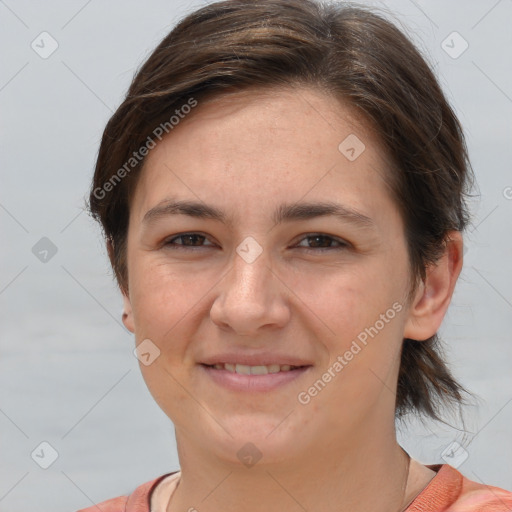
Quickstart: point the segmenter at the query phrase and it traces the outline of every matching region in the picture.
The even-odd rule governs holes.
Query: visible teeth
[[[251,374],[258,375],[264,375],[269,373],[267,367],[265,366],[251,366],[250,369]]]
[[[250,375],[251,373],[251,367],[246,365],[237,364],[235,369],[236,373]]]
[[[230,372],[235,373],[246,375],[264,375],[269,373],[273,374],[274,373],[290,371],[291,369],[295,369],[296,367],[289,365],[280,365],[276,364],[266,365],[251,366],[247,365],[226,363],[218,363],[212,366],[218,370],[224,369]]]

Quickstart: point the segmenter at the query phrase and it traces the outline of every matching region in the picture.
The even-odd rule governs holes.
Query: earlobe
[[[135,330],[133,318],[133,313],[131,303],[129,297],[123,292],[123,312],[122,319],[123,323],[128,330],[133,333]]]
[[[463,257],[463,245],[461,232],[453,231],[448,233],[445,243],[445,251],[439,260],[426,269],[426,278],[420,285],[409,310],[409,315],[404,330],[404,338],[421,341],[426,340],[432,336],[438,331],[452,298],[453,292],[462,267]]]
[[[133,333],[135,329],[134,325],[132,308],[130,300],[127,292],[123,291],[123,289],[121,286],[121,290],[123,298],[123,310],[122,319],[123,323],[128,330]],[[114,269],[115,266],[115,254],[113,240],[109,237],[106,242],[107,251],[111,264]]]

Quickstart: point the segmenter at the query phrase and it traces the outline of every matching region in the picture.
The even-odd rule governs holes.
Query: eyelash
[[[321,233],[309,233],[299,240],[299,243],[304,240],[317,237],[330,240],[339,244],[339,247],[321,247],[319,248],[303,247],[306,252],[322,252],[334,250],[342,250],[351,247],[349,243],[343,240]],[[182,244],[173,244],[172,241],[189,236],[198,236],[207,240],[206,236],[196,232],[191,232],[189,233],[182,233],[166,240],[163,245],[174,250],[190,250],[195,251],[205,246],[187,246]],[[207,247],[214,247],[212,246],[206,246]]]

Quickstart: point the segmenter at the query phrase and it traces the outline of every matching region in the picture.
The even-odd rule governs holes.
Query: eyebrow
[[[281,204],[274,212],[272,219],[276,225],[286,222],[305,220],[326,216],[334,216],[343,221],[352,223],[360,227],[375,228],[375,223],[371,218],[352,208],[333,202],[301,202],[290,204]],[[166,199],[161,202],[146,212],[142,220],[142,224],[149,224],[161,218],[173,215],[186,215],[194,218],[214,220],[226,224],[231,224],[231,221],[224,212],[216,207],[198,201]]]

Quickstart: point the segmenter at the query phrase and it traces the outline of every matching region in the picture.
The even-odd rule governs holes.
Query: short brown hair
[[[144,159],[132,160],[135,153],[150,139],[155,127],[169,122],[169,116],[183,105],[243,89],[280,86],[302,86],[315,87],[352,106],[378,135],[393,163],[392,193],[404,221],[411,271],[412,294],[419,280],[425,278],[427,265],[434,263],[443,251],[448,230],[464,230],[469,219],[465,200],[473,181],[462,128],[429,66],[410,40],[392,23],[373,9],[339,3],[308,0],[227,0],[208,5],[186,16],[161,42],[136,74],[124,100],[106,125],[99,150],[89,201],[90,212],[101,223],[109,245],[109,254],[120,289],[127,292],[126,243],[130,203]],[[397,418],[413,410],[438,419],[440,406],[463,402],[464,388],[454,379],[440,355],[439,339],[437,334],[424,342],[404,338],[396,401]]]

